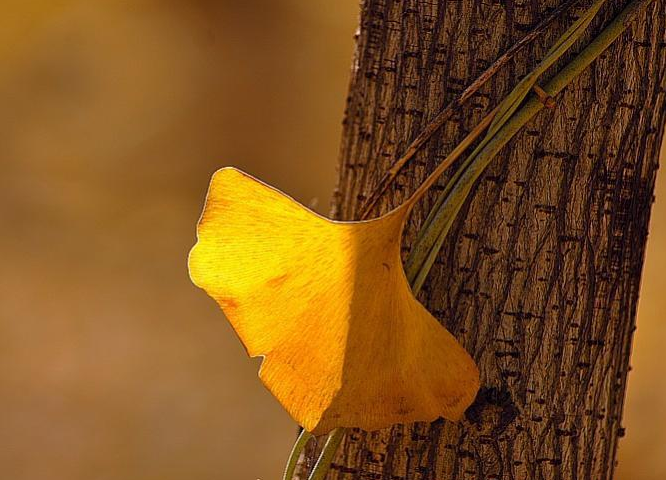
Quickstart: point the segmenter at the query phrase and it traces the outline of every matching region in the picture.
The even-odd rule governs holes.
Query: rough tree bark
[[[401,425],[379,432],[350,431],[338,452],[328,479],[487,479],[611,479],[618,441],[623,434],[621,418],[650,209],[665,118],[666,68],[666,1],[654,0],[628,31],[557,99],[556,110],[543,110],[496,158],[478,184],[452,230],[420,299],[478,360],[484,388],[461,424],[441,420],[430,424]],[[494,60],[535,25],[562,0],[367,0],[363,1],[342,141],[339,187],[334,202],[336,218],[354,219],[365,196],[426,123]],[[527,73],[574,18],[565,15],[542,37],[502,70],[427,144],[384,197],[379,213],[399,204],[458,141]],[[609,0],[583,40],[564,61],[568,60],[626,4],[626,0]],[[403,243],[407,249],[436,195],[436,188],[414,213]]]

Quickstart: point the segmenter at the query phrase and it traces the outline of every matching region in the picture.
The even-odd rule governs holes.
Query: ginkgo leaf
[[[433,420],[441,416],[456,421],[473,400],[479,385],[479,373],[471,357],[449,332],[414,298],[404,273],[400,256],[401,233],[411,205],[406,204],[377,219],[357,222],[336,222],[317,215],[281,192],[236,169],[224,168],[214,174],[198,229],[198,241],[190,253],[189,267],[192,280],[218,302],[251,357],[264,356],[259,377],[292,417],[307,430],[318,435],[339,427],[356,427],[370,431],[398,423]]]

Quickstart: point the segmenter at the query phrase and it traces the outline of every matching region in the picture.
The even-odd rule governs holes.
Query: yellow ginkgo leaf
[[[263,382],[297,422],[313,434],[323,434],[337,427],[356,427],[371,431],[397,423],[433,420],[441,416],[456,421],[473,400],[479,385],[479,374],[473,360],[450,333],[414,298],[405,276],[400,257],[401,233],[411,205],[406,204],[379,218],[360,222],[336,222],[319,216],[277,190],[234,168],[223,168],[212,177],[205,208],[198,227],[198,241],[189,256],[190,278],[218,302],[251,356],[264,356],[259,375]]]

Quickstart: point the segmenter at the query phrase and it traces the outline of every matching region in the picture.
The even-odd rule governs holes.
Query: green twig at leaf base
[[[475,182],[493,158],[523,126],[537,114],[544,106],[537,98],[531,98],[518,110],[520,104],[534,84],[539,74],[530,82],[517,86],[501,105],[507,105],[511,114],[491,126],[485,138],[465,161],[449,182],[433,208],[410,255],[406,267],[406,274],[415,295],[419,292],[455,218]],[[617,37],[624,32],[635,15],[652,0],[633,0],[590,44],[555,76],[543,89],[552,97],[559,93],[610,46]],[[346,428],[337,428],[329,434],[326,443],[308,480],[324,480],[334,456],[346,432]],[[563,52],[564,45],[569,48],[587,25],[603,1],[597,1],[579,21],[571,27],[549,52],[549,56],[540,65],[550,62],[543,70],[554,63]],[[284,480],[292,480],[297,460],[310,437],[304,430],[296,442],[285,473]],[[523,95],[524,85],[530,85]],[[587,15],[591,10],[595,11],[591,16]]]
[[[309,480],[323,480],[328,472],[334,455],[346,432],[346,428],[337,428],[329,433],[327,440],[317,461],[308,479]],[[303,429],[299,435],[293,447],[283,476],[283,480],[292,480],[297,464],[299,458],[308,442],[315,436]]]
[[[329,433],[327,440],[318,459],[316,464],[309,477],[308,480],[323,480],[327,474],[334,456],[346,432],[346,428],[337,428]]]
[[[302,428],[301,431],[293,447],[286,467],[283,476],[283,480],[292,480],[297,464],[298,460],[306,445],[314,436],[309,432]]]
[[[508,120],[492,134],[487,135],[477,148],[472,152],[449,182],[437,200],[423,227],[406,263],[406,275],[416,292],[421,287],[430,269],[457,214],[467,197],[474,183],[494,156],[515,134],[526,123],[545,106],[537,99],[532,98]],[[586,68],[623,32],[640,9],[653,0],[633,0],[589,45],[554,77],[543,89],[550,95],[555,96]]]

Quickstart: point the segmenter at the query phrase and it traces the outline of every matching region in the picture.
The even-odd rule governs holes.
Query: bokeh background
[[[192,0],[2,0],[0,26],[0,477],[15,480],[87,480],[278,479],[294,437],[296,427],[255,377],[259,361],[249,360],[214,302],[189,283],[185,264],[210,174],[222,165],[237,165],[325,213],[335,181],[335,167],[358,9],[356,1],[271,0],[217,1]],[[625,480],[666,479],[666,379],[663,369],[666,251],[666,176],[661,176],[654,209],[625,414],[626,436],[621,442],[618,478]]]

